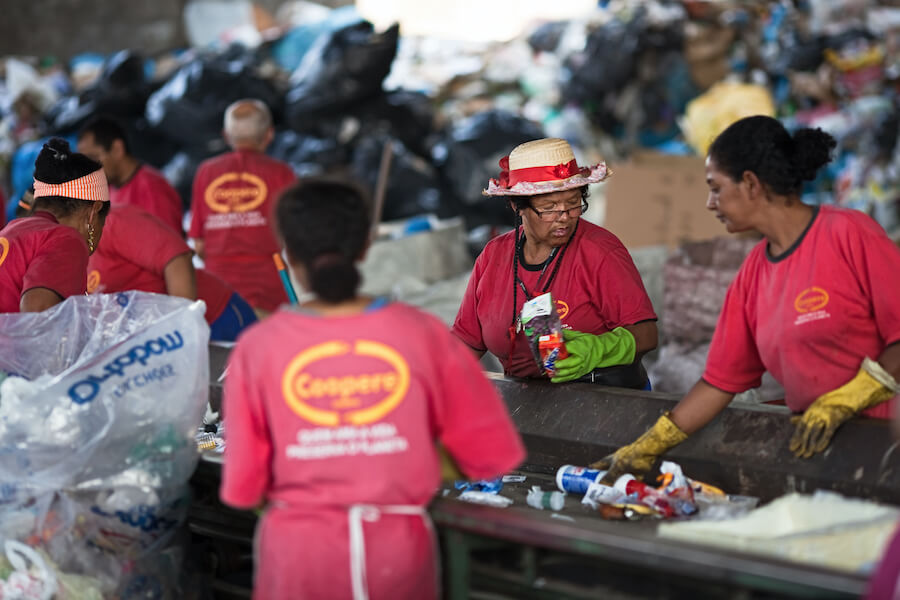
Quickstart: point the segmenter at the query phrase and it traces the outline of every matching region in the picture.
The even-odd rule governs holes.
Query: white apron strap
[[[363,526],[363,521],[377,522],[382,514],[408,515],[421,517],[426,525],[433,540],[433,531],[425,507],[417,505],[380,505],[359,504],[350,506],[348,512],[351,580],[353,600],[369,600],[366,576],[366,556]]]

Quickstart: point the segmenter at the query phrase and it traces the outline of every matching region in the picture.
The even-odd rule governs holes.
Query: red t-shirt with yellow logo
[[[862,212],[825,205],[820,207],[807,230],[789,251],[774,259],[768,256],[766,240],[749,253],[728,291],[711,345],[703,380],[727,392],[738,393],[758,386],[766,369],[784,386],[786,405],[794,411],[803,411],[822,394],[842,386],[856,375],[865,356],[876,360],[887,345],[900,341],[900,302],[897,298],[896,276],[900,271],[900,252],[875,221]],[[890,418],[890,402],[865,411],[870,416]]]
[[[226,504],[250,509],[265,500],[268,507],[259,527],[255,598],[351,598],[348,508],[360,504],[425,507],[439,486],[440,468],[435,444],[439,439],[465,474],[475,480],[497,476],[515,468],[524,458],[524,449],[503,402],[469,350],[449,333],[441,321],[410,306],[395,303],[354,316],[321,318],[286,307],[243,333],[229,359],[224,392],[226,443],[220,496]],[[371,598],[436,598],[433,546],[421,517],[384,514],[364,523],[367,580]]]
[[[657,318],[640,276],[628,251],[613,233],[582,219],[565,252],[559,251],[555,260],[562,261],[549,289],[555,301],[564,327],[587,333],[602,334],[615,328]],[[542,376],[523,332],[516,335],[512,354],[510,350],[509,328],[513,317],[513,262],[515,231],[499,236],[488,243],[476,261],[452,330],[455,335],[472,348],[489,351],[499,359],[507,375],[519,377],[537,377]],[[541,268],[530,269],[519,257],[518,275],[531,297],[542,294],[543,282],[538,290]],[[527,298],[519,288],[515,310],[517,316]],[[550,262],[545,270],[544,280],[550,276],[555,264]]]
[[[140,165],[131,178],[120,187],[110,186],[110,198],[112,206],[127,205],[137,206],[155,216],[180,235],[183,231],[182,219],[183,215],[183,203],[178,193],[160,172],[147,165]]]
[[[19,312],[21,296],[28,290],[41,287],[52,290],[63,298],[84,293],[86,288],[85,274],[88,261],[89,251],[86,242],[74,228],[59,224],[56,218],[49,212],[39,211],[32,216],[18,219],[11,222],[0,231],[0,313]]]
[[[107,217],[100,244],[88,262],[87,292],[110,293],[133,290],[163,294],[167,293],[164,272],[170,261],[179,256],[191,252],[184,240],[156,217],[135,206],[121,205],[112,208]],[[208,323],[212,323],[221,315],[234,291],[223,282],[199,268],[196,272],[198,297],[208,304],[205,316]]]
[[[204,240],[206,268],[227,282],[253,306],[270,311],[288,300],[272,257],[279,249],[271,222],[275,201],[281,190],[295,180],[295,175],[288,165],[263,154],[250,151],[235,151],[207,160],[201,164],[194,178],[189,237]]]

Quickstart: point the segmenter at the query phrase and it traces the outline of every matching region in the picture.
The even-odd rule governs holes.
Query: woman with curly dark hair
[[[900,372],[900,299],[897,295],[896,277],[900,270],[900,252],[876,221],[861,212],[829,205],[811,206],[799,201],[803,182],[813,180],[818,170],[828,162],[836,140],[819,129],[800,129],[792,135],[775,119],[756,115],[735,122],[716,138],[707,155],[706,178],[710,191],[706,205],[731,233],[756,230],[765,237],[749,254],[728,290],[709,352],[704,375],[671,412],[664,415],[641,438],[594,465],[608,469],[607,481],[623,473],[644,473],[651,468],[657,457],[712,420],[736,394],[759,385],[762,374],[768,370],[785,388],[785,404],[797,414],[789,450],[802,459],[825,450],[839,426],[859,413],[888,419]]]

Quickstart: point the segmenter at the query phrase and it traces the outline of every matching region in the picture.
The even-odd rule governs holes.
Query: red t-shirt
[[[594,334],[602,334],[615,328],[657,318],[640,276],[627,250],[617,237],[610,232],[582,219],[565,252],[559,251],[555,260],[563,260],[549,288],[556,302],[561,321],[566,328]],[[498,357],[507,375],[519,377],[537,377],[542,375],[523,332],[516,333],[514,350],[510,356],[509,328],[513,318],[513,258],[516,233],[512,231],[491,240],[477,259],[452,330],[457,337],[474,349],[489,351]],[[521,257],[518,268],[520,278],[532,297],[542,293],[537,287],[541,269],[533,270],[522,264]],[[519,288],[514,315],[519,314],[527,297]],[[545,279],[549,277],[555,265],[550,262],[544,275]]]
[[[900,341],[900,302],[897,298],[897,275],[900,271],[900,252],[877,223],[862,212],[824,205],[820,207],[807,231],[787,253],[776,259],[769,258],[765,239],[751,251],[728,290],[711,345],[703,378],[710,384],[727,392],[738,393],[758,386],[766,369],[784,386],[786,406],[797,412],[804,411],[817,397],[848,382],[856,375],[865,356],[877,360],[887,345]],[[868,416],[890,417],[890,402],[865,411]]]
[[[130,205],[120,205],[112,208],[107,217],[100,244],[88,262],[88,292],[110,293],[129,290],[135,290],[163,294],[167,293],[164,272],[166,267],[175,257],[192,252],[184,240],[157,218],[140,208]],[[207,303],[206,320],[210,324],[221,315],[233,291],[227,285],[201,270],[197,270],[197,285],[198,297]]]
[[[223,314],[235,290],[220,278],[210,273],[204,269],[196,269],[197,294],[199,299],[203,300],[207,306],[206,313],[207,321],[210,325]]]
[[[503,402],[473,356],[437,319],[403,303],[394,303],[373,311],[347,317],[321,318],[286,307],[245,331],[230,356],[224,392],[226,443],[220,495],[226,504],[249,509],[265,498],[268,507],[257,534],[258,548],[255,598],[351,598],[347,508],[357,504],[426,506],[439,486],[440,472],[435,442],[440,440],[465,474],[474,480],[497,476],[516,467],[524,458],[523,446]],[[385,515],[364,525],[370,598],[436,598],[432,545],[425,525],[420,517]]]
[[[87,243],[74,228],[59,224],[56,218],[49,212],[39,211],[32,216],[13,220],[0,231],[0,313],[19,312],[21,296],[27,291],[34,288],[46,288],[55,292],[63,298],[84,293],[86,289],[85,275],[89,254]]]
[[[253,306],[270,311],[288,301],[272,257],[279,249],[271,223],[275,200],[282,189],[295,180],[295,175],[288,165],[261,153],[249,151],[235,151],[207,160],[200,165],[194,178],[189,237],[204,240],[206,268],[227,282]]]
[[[120,187],[110,186],[110,197],[112,206],[123,205],[135,205],[155,216],[179,234],[183,232],[182,218],[183,214],[183,206],[181,198],[176,191],[160,172],[147,165],[140,165],[131,178]]]

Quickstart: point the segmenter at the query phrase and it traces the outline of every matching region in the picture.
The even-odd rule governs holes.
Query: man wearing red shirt
[[[110,197],[112,206],[127,204],[138,206],[158,218],[175,231],[182,235],[183,202],[177,192],[161,173],[140,161],[130,153],[125,131],[115,120],[105,117],[98,117],[90,122],[81,130],[78,140],[78,151],[96,160],[102,164],[110,186]]]
[[[196,251],[204,260],[207,269],[231,285],[260,313],[269,313],[288,300],[272,257],[280,249],[269,221],[279,191],[295,180],[295,175],[288,165],[267,156],[263,152],[274,136],[270,110],[259,100],[241,100],[228,107],[225,116],[225,138],[233,151],[206,161],[200,165],[194,178],[189,235],[194,241]]]
[[[205,317],[211,328],[211,339],[218,341],[234,341],[241,330],[257,319],[251,308],[226,282],[201,269],[195,270],[191,262],[192,252],[183,239],[154,216],[135,206],[125,205],[113,208],[107,216],[103,239],[87,265],[87,291],[102,293],[136,290],[202,300],[207,304]]]

